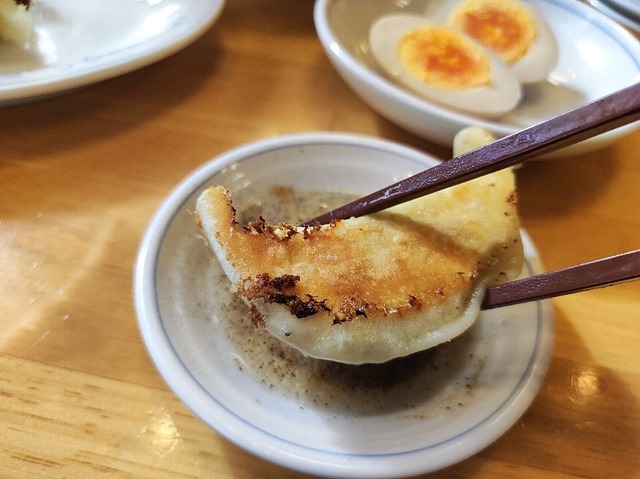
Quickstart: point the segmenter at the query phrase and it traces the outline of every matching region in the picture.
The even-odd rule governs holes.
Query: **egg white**
[[[522,84],[528,84],[546,80],[558,61],[558,45],[554,34],[546,20],[533,6],[519,0],[511,0],[529,14],[534,23],[536,35],[531,46],[523,56],[509,66]],[[444,0],[437,10],[432,15],[427,17],[428,20],[451,26],[449,17],[463,1],[459,0]]]
[[[489,59],[491,80],[487,85],[464,89],[448,89],[430,85],[416,78],[403,66],[397,51],[397,46],[402,37],[414,30],[431,24],[422,16],[402,14],[383,15],[373,23],[369,32],[370,51],[383,70],[393,79],[428,99],[462,111],[485,117],[496,117],[501,116],[515,108],[521,99],[521,89],[517,78],[501,60],[486,50]]]

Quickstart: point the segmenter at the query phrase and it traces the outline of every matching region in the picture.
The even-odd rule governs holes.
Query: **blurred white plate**
[[[291,186],[302,191],[330,188],[364,194],[437,163],[435,159],[418,151],[386,141],[357,135],[311,134],[272,139],[230,151],[194,172],[170,194],[151,222],[142,242],[135,270],[135,300],[141,332],[155,364],[175,393],[204,421],[225,437],[261,458],[300,471],[326,477],[397,478],[440,469],[475,454],[508,430],[523,414],[539,390],[552,353],[553,319],[549,302],[537,302],[483,312],[473,328],[450,343],[404,362],[398,379],[372,391],[363,401],[356,383],[321,378],[322,365],[307,370],[299,362],[280,368],[273,352],[261,352],[254,331],[245,339],[253,350],[249,351],[230,341],[225,323],[230,293],[214,295],[216,283],[229,283],[201,236],[192,213],[197,196],[210,184],[224,184],[234,195],[234,206],[250,200],[275,185]],[[537,255],[525,234],[527,275],[539,269]],[[296,393],[280,388],[287,377],[300,388]],[[265,363],[249,373],[258,358]],[[354,372],[358,378],[365,368]],[[337,383],[345,388],[332,389]]]
[[[24,45],[0,43],[0,106],[11,104],[77,88],[140,68],[173,54],[193,41],[206,31],[218,17],[224,5],[224,0],[39,0],[33,5],[34,31],[31,40]]]
[[[389,79],[379,71],[368,47],[368,35],[370,24],[381,15],[390,12],[425,13],[436,0],[380,0],[365,2],[358,0],[316,0],[315,19],[319,37],[330,59],[345,81],[373,108],[392,122],[428,140],[450,147],[455,133],[469,125],[483,126],[498,136],[505,136],[640,81],[640,42],[624,28],[589,6],[578,1],[554,0],[524,0],[538,9],[548,22],[559,43],[559,62],[546,81],[526,88],[524,101],[512,112],[499,120],[488,120],[470,115],[430,102]],[[583,152],[604,146],[639,127],[639,122],[599,136],[569,148],[554,155]]]

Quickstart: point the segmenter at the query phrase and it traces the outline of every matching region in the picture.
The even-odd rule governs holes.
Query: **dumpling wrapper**
[[[0,40],[21,44],[27,41],[31,36],[33,28],[33,16],[30,8],[32,1],[0,0]]]
[[[197,202],[196,216],[206,237],[238,295],[250,304],[269,333],[312,357],[353,364],[380,363],[432,347],[456,337],[472,325],[478,315],[485,286],[501,283],[520,275],[523,257],[515,199],[514,172],[508,169],[432,194],[375,214],[313,227],[296,227],[284,224],[270,225],[257,221],[244,226],[237,223],[230,195],[223,187],[213,187],[203,192]]]

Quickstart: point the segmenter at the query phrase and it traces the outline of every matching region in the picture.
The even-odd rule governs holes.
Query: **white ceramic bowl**
[[[327,386],[344,385],[338,379],[323,383],[314,373],[297,364],[279,371],[287,374],[296,373],[295,384],[301,388],[296,394],[281,388],[281,382],[272,380],[269,354],[257,376],[248,372],[255,357],[228,340],[223,295],[213,295],[215,281],[227,281],[201,236],[192,214],[197,196],[209,185],[222,184],[231,190],[236,205],[274,185],[292,186],[303,191],[332,188],[363,194],[438,163],[435,159],[418,151],[383,140],[346,134],[317,133],[276,138],[244,146],[221,155],[186,178],[167,198],[151,222],[141,244],[135,271],[135,300],[141,332],[153,360],[171,388],[204,421],[228,439],[263,459],[300,471],[326,477],[404,477],[446,467],[481,450],[510,428],[527,408],[541,385],[552,351],[553,323],[548,302],[532,303],[484,312],[467,334],[422,356],[409,357],[403,380],[385,385],[389,388],[373,390],[365,403],[355,401],[360,390],[338,388],[331,400],[321,400]],[[538,268],[534,249],[525,236],[528,274]],[[251,341],[255,330],[244,341]]]
[[[399,2],[395,0],[317,0],[314,13],[317,32],[329,59],[348,85],[371,107],[389,120],[421,137],[445,146],[451,146],[454,135],[464,127],[472,125],[484,127],[500,137],[507,135],[640,81],[640,42],[627,31],[594,9],[577,1],[553,0],[528,0],[547,20],[558,41],[559,47],[559,62],[547,81],[526,87],[525,98],[515,111],[498,120],[487,120],[440,106],[423,98],[388,78],[379,69],[369,51],[368,34],[370,26],[380,15],[391,12],[424,13],[435,0],[411,0]],[[564,153],[578,153],[604,146],[640,126],[636,124],[618,129],[569,148]]]

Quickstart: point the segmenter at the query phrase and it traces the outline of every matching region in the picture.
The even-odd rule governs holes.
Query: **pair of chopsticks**
[[[305,224],[324,224],[339,219],[361,216],[379,211],[493,172],[524,162],[532,158],[549,153],[640,119],[640,82],[624,89],[498,140],[480,148],[463,154],[317,217]],[[631,252],[531,277],[488,289],[483,304],[484,309],[567,294],[640,278],[640,249]]]

